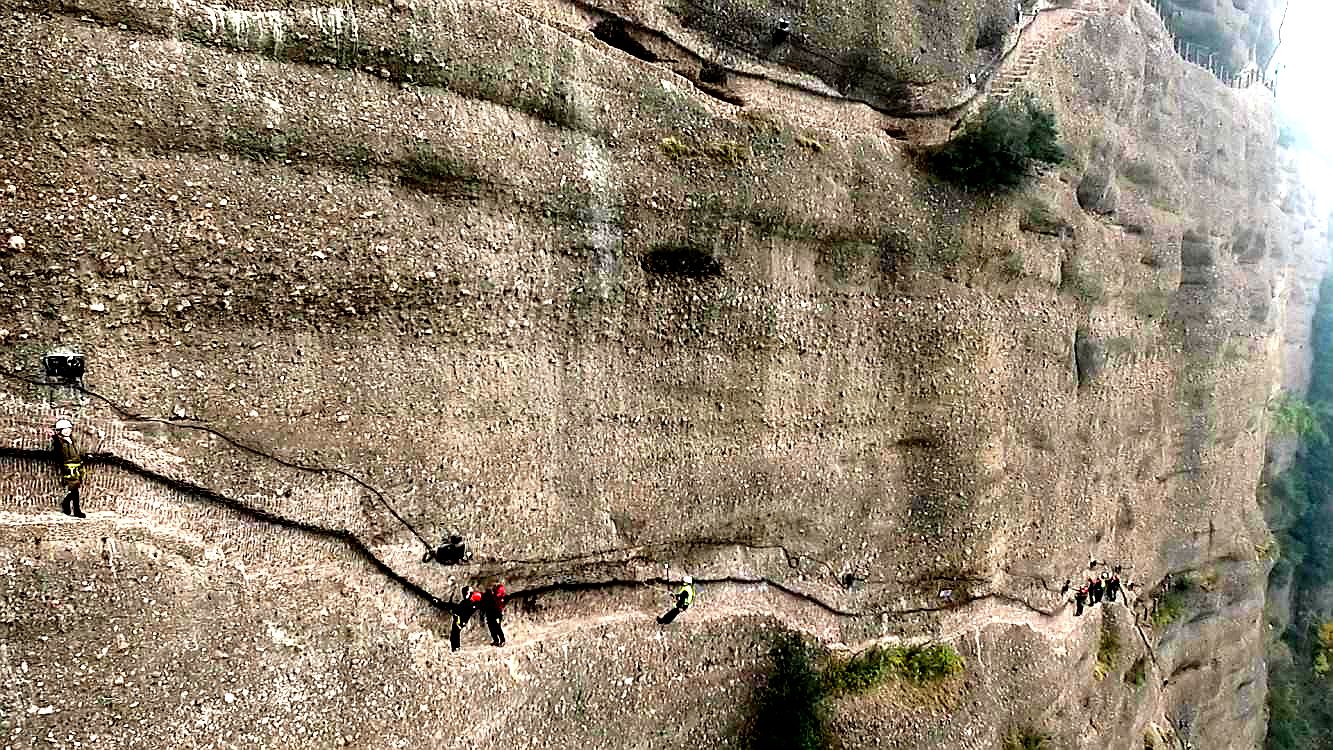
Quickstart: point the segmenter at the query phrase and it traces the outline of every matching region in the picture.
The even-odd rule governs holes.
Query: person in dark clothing
[[[428,550],[421,562],[428,562],[433,559],[443,565],[450,565],[459,564],[467,560],[468,556],[462,536],[452,533],[444,538],[441,545],[433,550]]]
[[[1076,590],[1074,598],[1075,606],[1075,616],[1082,616],[1085,604],[1088,598],[1088,587],[1084,584]]]
[[[1104,584],[1100,578],[1094,578],[1089,585],[1089,601],[1091,605],[1095,605],[1101,602],[1104,592]]]
[[[62,510],[65,514],[78,518],[86,518],[80,507],[80,493],[83,471],[81,454],[72,439],[72,423],[67,419],[62,418],[55,423],[52,441],[52,451],[60,466],[60,483],[67,491],[61,505]]]
[[[1071,583],[1070,579],[1066,579],[1060,591],[1060,596],[1063,598],[1069,591],[1071,587]]]
[[[461,646],[461,634],[473,615],[481,604],[482,598],[481,593],[465,586],[463,590],[463,598],[453,605],[453,618],[450,636],[451,651],[458,651]]]
[[[1121,581],[1119,575],[1120,567],[1115,567],[1106,582],[1106,597],[1110,602],[1115,602],[1117,596],[1121,589]]]
[[[497,583],[482,596],[481,609],[488,629],[492,639],[492,646],[503,647],[507,641],[502,627],[503,619],[503,610],[506,600],[506,590],[502,584]]]
[[[695,597],[695,591],[691,576],[687,575],[683,577],[683,584],[676,594],[675,606],[657,619],[658,623],[663,625],[672,623],[675,618],[691,606]]]

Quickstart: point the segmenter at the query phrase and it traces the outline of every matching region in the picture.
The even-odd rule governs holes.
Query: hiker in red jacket
[[[502,627],[503,611],[506,601],[506,591],[503,584],[497,583],[482,596],[481,609],[492,640],[492,646],[503,647],[507,641]]]
[[[461,646],[461,633],[482,602],[482,594],[466,586],[462,589],[463,597],[459,602],[452,604],[453,616],[450,637],[451,651],[458,651]]]

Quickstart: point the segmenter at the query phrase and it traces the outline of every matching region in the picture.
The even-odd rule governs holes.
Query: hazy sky
[[[1282,39],[1276,60],[1284,68],[1278,78],[1278,96],[1283,112],[1301,122],[1319,142],[1324,151],[1333,150],[1333,133],[1328,132],[1333,126],[1333,100],[1330,96],[1330,40],[1333,36],[1333,0],[1290,0],[1290,7],[1282,33]]]

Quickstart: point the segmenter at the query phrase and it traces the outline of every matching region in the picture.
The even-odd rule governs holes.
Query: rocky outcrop
[[[1119,204],[1120,194],[1111,165],[1105,159],[1084,173],[1077,187],[1077,197],[1079,205],[1085,210],[1095,214],[1110,215],[1115,213]]]
[[[1086,328],[1079,328],[1076,333],[1074,343],[1075,364],[1079,385],[1085,386],[1091,383],[1100,373],[1105,364],[1106,356],[1104,344],[1093,337]]]

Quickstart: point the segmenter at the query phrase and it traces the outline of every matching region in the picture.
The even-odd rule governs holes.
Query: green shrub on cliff
[[[794,633],[780,636],[772,651],[773,667],[765,686],[758,694],[759,706],[752,730],[752,746],[759,750],[770,748],[813,750],[827,747],[831,740],[828,725],[828,699],[846,695],[867,693],[891,680],[906,680],[919,685],[932,683],[959,673],[963,670],[963,658],[948,644],[896,646],[876,646],[846,659],[818,654],[814,645]]]
[[[1067,154],[1059,142],[1054,112],[1029,96],[998,103],[988,103],[976,117],[967,122],[960,134],[927,153],[929,168],[946,179],[975,190],[1007,190],[1019,187],[1037,163],[1058,164],[1065,160]]]
[[[1320,677],[1326,677],[1331,669],[1330,662],[1333,658],[1333,621],[1326,621],[1321,624],[1316,632],[1317,648],[1313,664],[1313,672]]]
[[[1179,591],[1169,589],[1161,595],[1150,617],[1150,622],[1154,628],[1162,628],[1178,620],[1185,612],[1183,595]]]
[[[1050,750],[1051,746],[1049,736],[1030,729],[1014,730],[1005,738],[1002,746],[1003,750]]]
[[[946,644],[933,644],[926,646],[876,646],[845,661],[836,661],[829,664],[824,673],[824,683],[833,694],[855,694],[868,692],[891,678],[903,678],[919,684],[933,682],[960,673],[963,668],[962,659],[952,647]]]
[[[1273,432],[1278,435],[1293,435],[1301,438],[1313,440],[1321,444],[1327,442],[1328,437],[1323,427],[1327,409],[1323,404],[1315,403],[1293,396],[1285,392],[1269,400],[1268,405]]]
[[[1116,668],[1120,652],[1120,642],[1117,633],[1109,620],[1105,622],[1100,636],[1094,669],[1094,677],[1099,681],[1103,679]]]
[[[914,682],[923,683],[941,680],[963,672],[963,663],[959,654],[948,644],[934,644],[925,647],[911,646],[903,649],[903,663],[899,670],[900,675]]]

